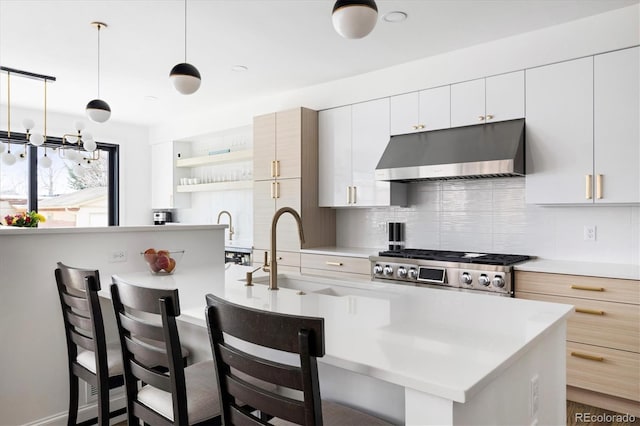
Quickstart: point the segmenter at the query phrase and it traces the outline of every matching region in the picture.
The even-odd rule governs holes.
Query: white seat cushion
[[[392,425],[374,416],[373,416],[337,403],[323,400],[322,405],[323,424],[329,426],[375,426]],[[278,418],[274,418],[268,423],[278,426],[291,426],[296,424]]]
[[[121,351],[119,342],[112,342],[107,344],[107,357],[108,373],[110,377],[123,374],[123,365]],[[96,368],[95,355],[93,351],[83,350],[78,353],[76,360],[79,364],[95,374],[96,374]]]
[[[214,417],[220,415],[220,404],[215,373],[215,368],[212,360],[194,364],[185,368],[185,382],[187,397],[187,411],[190,424],[197,423]],[[173,421],[173,405],[171,393],[163,391],[149,385],[144,385],[138,392],[138,400],[145,405],[165,417]]]

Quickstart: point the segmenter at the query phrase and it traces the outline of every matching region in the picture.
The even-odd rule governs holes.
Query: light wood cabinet
[[[390,97],[390,134],[395,135],[447,128],[451,126],[450,117],[450,85],[443,86],[394,96]]]
[[[301,273],[306,274],[319,275],[337,277],[349,278],[368,279],[370,276],[371,264],[368,258],[334,255],[329,255],[310,253],[301,253]]]
[[[374,100],[319,112],[319,205],[325,207],[368,207],[398,205],[406,205],[406,184],[379,181],[375,179],[375,169],[389,141],[389,98]]]
[[[279,264],[300,268],[299,252],[300,248],[335,245],[335,211],[318,207],[318,129],[317,112],[304,108],[296,108],[291,110],[254,117],[254,170],[253,199],[254,234],[253,238],[254,250],[254,262],[262,264],[264,251],[269,251],[271,243],[271,223],[275,212],[282,207],[291,207],[299,213],[302,219],[305,240],[304,245],[300,243],[297,226],[293,218],[286,214],[279,219],[276,231],[278,256],[284,258]]]
[[[525,100],[524,71],[519,71],[468,81],[451,85],[451,127],[455,127],[515,119],[525,117],[525,112],[524,108]]]
[[[640,414],[640,336],[640,281],[571,275],[517,271],[515,277],[516,297],[520,298],[575,305],[575,311],[569,319],[567,327],[567,399],[623,413]]]
[[[640,47],[598,55],[526,70],[527,152],[526,199],[528,203],[545,204],[615,204],[640,202],[640,174],[637,164],[640,150]]]

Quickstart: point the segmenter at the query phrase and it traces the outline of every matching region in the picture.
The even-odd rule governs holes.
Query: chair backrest
[[[224,424],[260,423],[260,419],[250,412],[253,408],[265,414],[295,423],[309,425],[322,425],[321,403],[316,358],[324,356],[324,318],[306,317],[269,312],[245,307],[208,294],[206,298],[207,304],[207,321],[220,391],[221,407]],[[267,358],[264,354],[269,351],[260,351],[260,356],[253,350],[247,351],[252,344],[299,355],[300,366],[283,363],[274,358]],[[282,387],[294,390],[293,394],[302,396],[301,400],[283,394]],[[264,382],[266,386],[259,386],[246,380],[247,376]],[[225,334],[236,338],[225,340]]]
[[[113,277],[111,288],[112,298],[123,355],[123,366],[127,396],[128,410],[135,416],[147,423],[155,423],[161,417],[138,402],[138,381],[172,394],[173,418],[175,424],[188,424],[187,405],[184,371],[180,341],[175,318],[180,315],[178,289],[169,290],[136,286]]]
[[[97,292],[100,290],[99,270],[95,270],[70,267],[58,261],[55,275],[62,311],[65,329],[68,357],[70,368],[74,365],[79,368],[76,360],[79,350],[86,350],[93,351],[95,355],[96,375],[98,379],[108,377],[108,370],[105,331],[102,313]]]

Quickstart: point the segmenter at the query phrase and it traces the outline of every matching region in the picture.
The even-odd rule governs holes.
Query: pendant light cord
[[[99,23],[97,26],[98,33],[97,40],[97,50],[98,54],[97,63],[97,98],[100,99],[100,32],[101,26]]]
[[[9,140],[11,136],[11,130],[10,126],[11,118],[11,112],[10,108],[11,102],[11,91],[10,78],[11,72],[7,72],[7,133]],[[9,148],[10,150],[10,145]]]
[[[47,137],[47,81],[45,78],[44,83],[44,129],[43,138],[46,143]],[[45,153],[46,155],[46,150]]]
[[[184,61],[186,64],[187,60],[187,0],[184,0]]]

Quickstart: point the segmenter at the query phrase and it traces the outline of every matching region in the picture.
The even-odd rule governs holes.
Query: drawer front
[[[278,266],[284,265],[289,266],[300,267],[300,252],[296,252],[282,251],[278,250],[278,256],[277,258]],[[264,264],[264,254],[265,250],[253,249],[253,262],[256,266]]]
[[[640,352],[640,308],[636,305],[591,300],[587,299],[573,298],[521,292],[516,292],[516,298],[537,300],[574,305],[576,311],[569,318],[567,328],[567,340],[582,343],[635,352]]]
[[[636,353],[598,347],[571,342],[567,342],[567,384],[573,386],[620,397],[640,402],[640,354]]]
[[[367,258],[347,257],[341,256],[321,255],[302,253],[301,260],[302,269],[317,269],[338,272],[352,273],[366,275],[370,275],[371,262]]]
[[[614,279],[572,275],[554,274],[534,272],[516,271],[515,276],[515,290],[529,292],[598,300],[636,304],[640,304],[640,281],[636,280]]]

